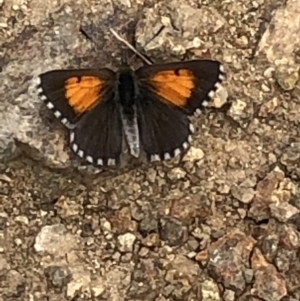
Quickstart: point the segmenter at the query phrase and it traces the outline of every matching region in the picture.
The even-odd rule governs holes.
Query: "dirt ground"
[[[33,301],[97,300],[198,301],[295,301],[300,300],[300,132],[300,86],[298,81],[300,58],[300,2],[296,0],[205,0],[117,0],[113,1],[79,0],[54,1],[46,0],[0,0],[0,259],[0,301],[28,300]],[[208,56],[221,61],[226,69],[226,80],[210,107],[193,121],[196,129],[192,147],[182,159],[156,164],[130,162],[121,169],[100,171],[83,165],[70,151],[67,142],[67,131],[47,110],[37,94],[35,79],[38,74],[54,68],[107,66],[115,69],[119,66],[122,44],[109,32],[110,28],[134,38],[137,48],[157,63]],[[93,43],[81,33],[81,26],[93,37]],[[130,61],[134,67],[143,63],[135,57]]]

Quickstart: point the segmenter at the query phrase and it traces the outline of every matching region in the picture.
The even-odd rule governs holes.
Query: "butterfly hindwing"
[[[139,130],[140,132],[140,137],[142,146],[150,161],[155,161],[166,160],[176,156],[184,150],[187,149],[191,140],[191,135],[193,132],[193,128],[187,115],[182,112],[179,108],[172,104],[169,104],[159,101],[155,95],[145,87],[141,87],[140,94],[137,105]]]
[[[106,100],[100,103],[92,110],[83,116],[80,121],[72,131],[71,129],[70,138],[71,148],[78,156],[95,165],[113,166],[119,164],[119,160],[122,152],[122,148],[123,134],[121,117],[117,101],[118,101],[117,96],[112,95]]]
[[[115,83],[116,77],[115,73],[108,68],[96,70],[91,69],[69,70],[55,70],[43,73],[39,77],[39,81],[38,85],[40,94],[49,109],[53,111],[55,116],[64,124],[69,128],[73,128],[81,116],[95,107],[97,104],[105,99],[107,92],[111,85]]]
[[[152,93],[156,94],[157,98],[161,100],[181,108],[189,115],[193,114],[200,111],[202,107],[206,107],[208,105],[208,101],[214,96],[214,93],[224,78],[224,72],[223,67],[220,62],[212,60],[192,60],[192,61],[172,63],[168,63],[159,65],[154,65],[142,67],[136,72],[142,85],[149,86]]]

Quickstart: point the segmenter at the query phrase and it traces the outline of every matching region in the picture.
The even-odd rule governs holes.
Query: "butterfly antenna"
[[[149,60],[137,50],[127,41],[118,34],[114,29],[110,28],[110,30],[115,37],[121,42],[127,46],[127,47],[137,55],[149,65],[152,65],[152,62]],[[122,56],[122,63],[124,58]]]

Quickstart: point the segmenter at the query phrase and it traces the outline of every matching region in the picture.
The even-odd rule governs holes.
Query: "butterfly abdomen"
[[[137,119],[136,106],[136,97],[137,91],[136,82],[134,78],[134,74],[132,70],[128,68],[124,70],[119,73],[119,82],[118,87],[121,118],[122,116],[123,129],[129,151],[131,155],[137,158],[140,154],[140,144],[139,131]]]

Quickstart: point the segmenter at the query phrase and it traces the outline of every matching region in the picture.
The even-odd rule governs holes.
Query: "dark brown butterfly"
[[[54,114],[70,131],[70,142],[72,150],[80,157],[95,165],[111,166],[119,164],[124,140],[131,156],[139,157],[142,150],[146,153],[148,160],[153,161],[166,160],[178,155],[189,147],[191,136],[194,130],[189,117],[207,106],[214,93],[224,78],[224,69],[220,62],[212,60],[193,60],[185,62],[178,62],[144,66],[135,71],[127,65],[122,66],[117,73],[107,68],[99,69],[55,70],[44,73],[39,76],[39,91],[48,108],[52,110]]]

